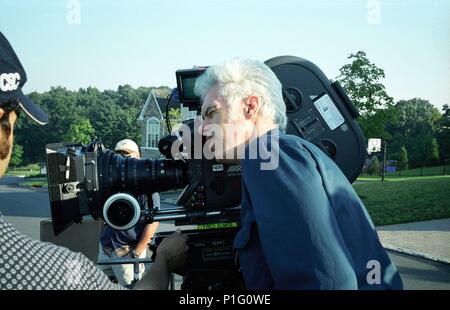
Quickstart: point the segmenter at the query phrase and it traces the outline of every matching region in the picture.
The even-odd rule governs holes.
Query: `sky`
[[[351,53],[363,50],[372,62],[384,69],[386,76],[383,82],[389,95],[398,100],[418,97],[428,100],[439,109],[445,104],[450,104],[450,1],[446,0],[296,0],[107,0],[0,0],[0,31],[9,39],[27,72],[28,81],[24,88],[25,92],[49,90],[51,86],[62,86],[73,90],[94,86],[100,89],[117,89],[118,85],[129,84],[133,86],[176,86],[175,71],[198,65],[213,65],[236,56],[253,58],[263,61],[280,55],[294,55],[312,61],[330,78],[335,78]]]

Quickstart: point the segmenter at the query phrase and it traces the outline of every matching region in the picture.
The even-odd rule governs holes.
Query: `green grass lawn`
[[[13,168],[11,167],[7,170],[6,175],[13,176],[24,176],[27,178],[32,177],[45,177],[45,175],[40,175],[40,168],[39,164],[30,164],[25,166],[19,167],[15,167]]]
[[[29,165],[18,167],[9,167],[9,168],[6,173],[6,175],[10,175],[14,176],[19,175],[24,175],[26,176],[38,174],[40,173],[40,168],[39,164],[27,164]]]
[[[386,173],[385,176],[387,178],[393,178],[409,176],[413,177],[413,176],[417,177],[426,176],[439,176],[446,175],[450,175],[450,165],[447,164],[445,167],[441,165],[441,166],[428,167],[418,168],[401,171],[390,173]],[[359,178],[370,178],[381,179],[381,176],[377,175],[362,174]]]
[[[38,170],[25,170],[20,169],[16,170],[8,170],[6,174],[6,175],[13,176],[24,176],[28,177],[38,175],[40,174],[40,171]]]
[[[385,177],[385,182],[392,182],[416,180],[424,180],[435,179],[446,178],[450,177],[450,176],[444,176],[440,175],[442,176],[389,176]],[[381,182],[381,177],[379,176],[361,176],[359,177],[358,177],[357,181],[368,182]]]
[[[439,175],[444,175],[444,171],[446,175],[450,175],[450,165],[446,165],[445,167],[443,166],[426,167],[420,168],[411,169],[403,171],[398,171],[392,174],[404,176],[419,176],[424,175],[422,176]]]
[[[376,226],[444,218],[450,218],[450,176],[430,176],[428,177],[393,177],[389,178],[384,182],[379,181],[379,178],[357,178],[361,183],[354,184],[354,188],[363,201]]]
[[[24,186],[35,187],[43,187],[47,188],[48,186],[47,181],[39,180],[33,180],[31,181],[23,182],[18,185]]]

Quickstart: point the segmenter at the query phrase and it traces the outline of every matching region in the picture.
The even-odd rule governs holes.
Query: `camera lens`
[[[117,193],[109,198],[105,203],[103,209],[103,216],[105,221],[108,225],[114,229],[119,230],[127,230],[133,227],[137,224],[139,220],[141,215],[141,211],[140,206],[137,200],[132,196],[128,194],[122,193]]]
[[[102,154],[100,158],[99,176],[100,190],[106,197],[110,194],[119,191],[127,191],[134,195],[138,195],[144,193],[160,192],[177,188],[181,188],[187,184],[186,165],[183,161],[177,160],[152,160],[146,159],[126,158],[108,151]]]
[[[134,215],[134,211],[132,205],[131,205],[126,201],[116,201],[108,210],[108,217],[111,222],[112,223],[116,226],[124,226],[132,219]]]

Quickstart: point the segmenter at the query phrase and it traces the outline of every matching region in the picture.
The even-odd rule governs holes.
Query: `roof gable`
[[[139,121],[143,121],[150,116],[158,117],[160,119],[164,119],[165,117],[166,106],[168,102],[168,99],[155,96],[153,89],[150,93],[138,118]],[[179,108],[179,104],[177,100],[172,99],[169,104],[169,108]],[[164,111],[164,114],[161,112]]]
[[[159,117],[161,120],[163,116],[160,108],[158,104],[155,96],[153,92],[154,91],[151,91],[148,96],[143,108],[138,118],[139,121],[143,121],[148,115],[153,116]]]

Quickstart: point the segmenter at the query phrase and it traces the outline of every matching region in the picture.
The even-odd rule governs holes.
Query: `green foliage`
[[[13,146],[13,150],[11,155],[10,164],[12,167],[16,167],[20,165],[22,163],[23,147],[20,145],[16,143]]]
[[[100,138],[106,147],[113,147],[117,141],[126,138],[141,142],[141,127],[137,119],[151,90],[155,90],[159,95],[165,95],[170,92],[170,88],[162,86],[157,88],[145,87],[133,88],[129,85],[121,85],[116,91],[112,90],[99,91],[96,87],[81,88],[77,91],[70,91],[63,87],[52,87],[49,91],[42,93],[32,92],[29,97],[46,111],[50,119],[49,123],[45,126],[37,125],[27,117],[20,117],[15,128],[15,141],[23,147],[23,164],[45,161],[45,144],[65,141],[80,141],[85,143],[95,137]]]
[[[429,165],[433,166],[439,164],[439,149],[436,137],[431,140],[431,146],[428,153],[428,159]]]
[[[389,120],[386,124],[386,128],[390,133],[392,137],[388,141],[388,148],[391,153],[399,153],[401,148],[405,146],[408,151],[409,163],[412,168],[427,165],[431,156],[429,150],[435,148],[433,145],[433,139],[441,117],[439,110],[434,107],[429,101],[418,98],[407,100],[402,100],[389,110],[394,111],[395,117]],[[437,158],[434,154],[432,158]]]
[[[39,163],[31,163],[24,166],[18,168],[20,169],[36,171],[40,171],[40,167]]]
[[[400,170],[407,170],[408,168],[408,156],[406,148],[403,145],[402,147],[400,150],[400,151],[398,159],[397,168]]]
[[[440,153],[440,158],[444,159],[445,158],[450,158],[450,108],[448,105],[444,105],[442,110],[443,112],[442,116],[438,124],[436,131],[436,137],[438,141]]]
[[[90,122],[89,119],[83,118],[78,119],[74,119],[73,123],[71,124],[67,133],[63,137],[63,141],[73,141],[80,142],[85,144],[89,143],[93,139],[95,131]]]
[[[345,89],[353,101],[354,104],[363,116],[371,116],[381,108],[386,108],[392,105],[393,101],[392,97],[388,96],[383,85],[380,80],[386,77],[383,69],[379,68],[366,57],[366,53],[362,51],[359,51],[355,54],[350,54],[348,59],[352,60],[352,62],[343,66],[340,70],[339,81]]]
[[[368,172],[370,175],[374,174],[378,174],[380,170],[380,163],[377,156],[373,156],[371,159],[371,163],[368,168]]]
[[[169,118],[172,131],[176,130],[181,124],[181,110],[178,108],[171,108],[169,111]]]
[[[355,54],[350,54],[351,63],[344,65],[340,70],[340,75],[336,78],[342,85],[362,115],[358,120],[366,138],[378,137],[387,141],[389,154],[400,154],[402,146],[406,148],[409,166],[418,167],[431,164],[435,165],[439,163],[441,158],[450,157],[450,110],[447,104],[443,108],[443,116],[429,101],[418,98],[407,100],[401,100],[394,105],[393,100],[387,93],[384,86],[381,82],[385,77],[384,70],[378,67],[369,60],[364,51],[359,51]]]
[[[101,91],[94,87],[81,88],[77,91],[70,91],[63,87],[52,87],[49,91],[42,93],[34,92],[28,95],[50,115],[50,122],[45,126],[37,125],[27,117],[20,117],[15,128],[15,143],[23,147],[22,164],[41,162],[45,159],[45,144],[71,140],[86,142],[94,137],[100,138],[106,147],[113,147],[118,140],[126,138],[141,141],[141,123],[137,122],[137,118],[151,90],[159,97],[166,97],[172,90],[167,86],[134,88],[129,85],[121,85],[115,90],[107,90]],[[440,163],[444,157],[450,158],[450,108],[445,104],[442,114],[426,100],[418,98],[400,101],[394,105],[393,100],[387,93],[382,82],[385,77],[384,71],[369,60],[364,51],[348,55],[349,63],[343,66],[337,79],[342,85],[361,114],[358,121],[366,138],[378,137],[388,141],[388,156],[401,157],[403,147],[407,160],[407,166],[414,168],[433,163]],[[168,114],[173,130],[180,122],[180,109],[171,109]]]
[[[386,124],[390,122],[395,118],[395,111],[392,111],[392,107],[388,109],[382,109],[378,110],[375,114],[366,117],[362,116],[358,118],[358,122],[366,138],[380,138],[384,140],[392,139],[391,133],[386,130]]]
[[[355,106],[359,111],[361,115],[358,121],[362,129],[364,134],[367,138],[378,137],[384,139],[391,137],[385,130],[384,125],[390,117],[395,117],[386,111],[393,105],[393,98],[388,95],[381,81],[385,76],[384,70],[378,67],[368,59],[366,53],[359,50],[356,54],[350,54],[348,58],[352,62],[340,68],[340,74],[337,79],[346,91]]]

